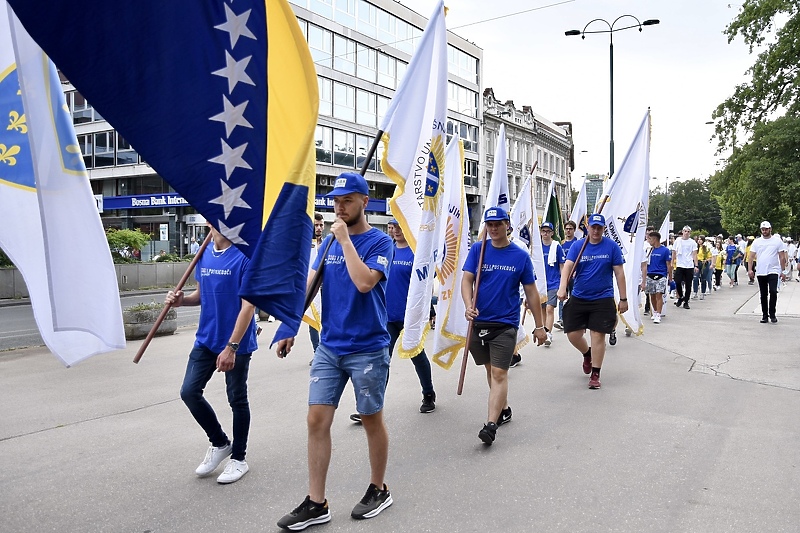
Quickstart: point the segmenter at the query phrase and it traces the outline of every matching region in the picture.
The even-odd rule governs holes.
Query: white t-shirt
[[[690,238],[686,239],[681,238],[675,240],[674,247],[676,262],[676,266],[679,268],[694,268],[695,266],[693,256],[693,252],[697,251],[698,247],[696,241]]]
[[[787,259],[791,261],[795,260],[797,252],[797,248],[795,244],[790,242],[787,246]]]
[[[781,274],[781,265],[778,253],[782,251],[786,251],[786,245],[782,241],[780,235],[774,234],[769,238],[758,237],[753,243],[751,247],[751,253],[755,254],[756,266],[756,275],[761,276],[765,276],[771,274]]]

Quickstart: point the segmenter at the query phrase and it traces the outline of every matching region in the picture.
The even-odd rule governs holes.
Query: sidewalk
[[[663,324],[648,324],[642,337],[624,337],[607,351],[600,391],[588,390],[579,354],[558,334],[551,348],[526,346],[522,364],[510,371],[510,400],[514,419],[499,430],[496,444],[486,448],[476,437],[485,417],[487,392],[484,370],[469,363],[463,396],[455,395],[460,359],[449,372],[433,366],[438,408],[430,415],[419,414],[420,388],[411,362],[394,357],[385,410],[391,442],[387,479],[395,504],[376,518],[362,522],[350,519],[349,512],[366,490],[369,474],[364,431],[346,419],[354,405],[352,388],[346,389],[332,429],[333,451],[327,493],[333,515],[331,523],[308,530],[323,532],[470,532],[474,531],[543,532],[695,532],[796,531],[800,518],[800,394],[795,288],[787,288],[778,298],[792,308],[775,324],[762,324],[746,310],[758,288],[746,285],[715,292],[703,301],[691,300],[690,311],[670,306]],[[267,347],[277,325],[262,321],[261,349],[253,356],[249,383],[252,421],[247,460],[252,470],[239,482],[225,487],[193,474],[209,445],[177,394],[195,331],[181,328],[176,336],[156,338],[138,366],[130,363],[140,343],[131,341],[126,350],[95,357],[66,370],[43,348],[15,350],[0,356],[0,453],[9,459],[0,475],[0,507],[5,531],[177,532],[278,531],[275,522],[301,502],[307,492],[305,421],[310,343],[303,325],[293,352],[281,361]],[[213,377],[206,396],[217,409],[224,427],[231,430],[222,376]]]

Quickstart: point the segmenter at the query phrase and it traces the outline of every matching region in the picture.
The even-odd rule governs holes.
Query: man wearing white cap
[[[760,225],[761,236],[755,240],[750,248],[748,259],[748,274],[751,280],[756,276],[759,285],[762,316],[760,323],[777,322],[776,313],[776,307],[778,279],[785,280],[785,271],[787,263],[787,249],[779,234],[772,235],[770,222],[764,220]],[[753,266],[754,260],[756,264],[754,273]]]

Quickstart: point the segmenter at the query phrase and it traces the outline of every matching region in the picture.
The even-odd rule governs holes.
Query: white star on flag
[[[207,161],[220,164],[225,165],[226,179],[230,178],[231,174],[236,167],[248,169],[253,169],[243,158],[242,155],[247,147],[247,143],[235,148],[231,148],[224,140],[220,139],[222,146],[222,154]]]
[[[226,49],[226,67],[217,71],[211,73],[221,77],[227,78],[228,82],[229,94],[231,94],[237,83],[241,82],[255,86],[256,85],[245,71],[252,57],[251,55],[237,62]]]
[[[238,244],[249,246],[250,245],[239,236],[241,230],[245,224],[243,223],[236,226],[232,228],[226,226],[222,220],[218,220],[219,229],[220,233],[233,243]]]
[[[249,101],[246,101],[234,107],[224,94],[223,99],[224,110],[223,112],[212,117],[208,120],[223,122],[225,124],[226,132],[226,137],[230,138],[231,133],[236,126],[241,126],[249,128],[254,127],[243,116],[244,113]]]
[[[234,207],[240,207],[250,209],[250,206],[245,201],[241,199],[242,194],[247,185],[246,183],[234,189],[230,188],[225,181],[220,180],[222,191],[222,195],[209,201],[209,203],[221,205],[223,206],[225,213],[225,218],[228,218]]]
[[[231,49],[234,48],[238,40],[242,36],[257,40],[255,36],[246,26],[251,11],[250,9],[237,16],[229,6],[225,3],[226,22],[213,27],[220,30],[228,32],[231,40]]]

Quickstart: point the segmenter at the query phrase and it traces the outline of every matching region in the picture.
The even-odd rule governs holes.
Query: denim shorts
[[[338,356],[321,343],[316,350],[310,372],[309,385],[309,405],[329,405],[337,407],[348,380],[352,381],[356,399],[356,410],[363,415],[375,414],[383,409],[390,359],[388,347],[376,352]]]

